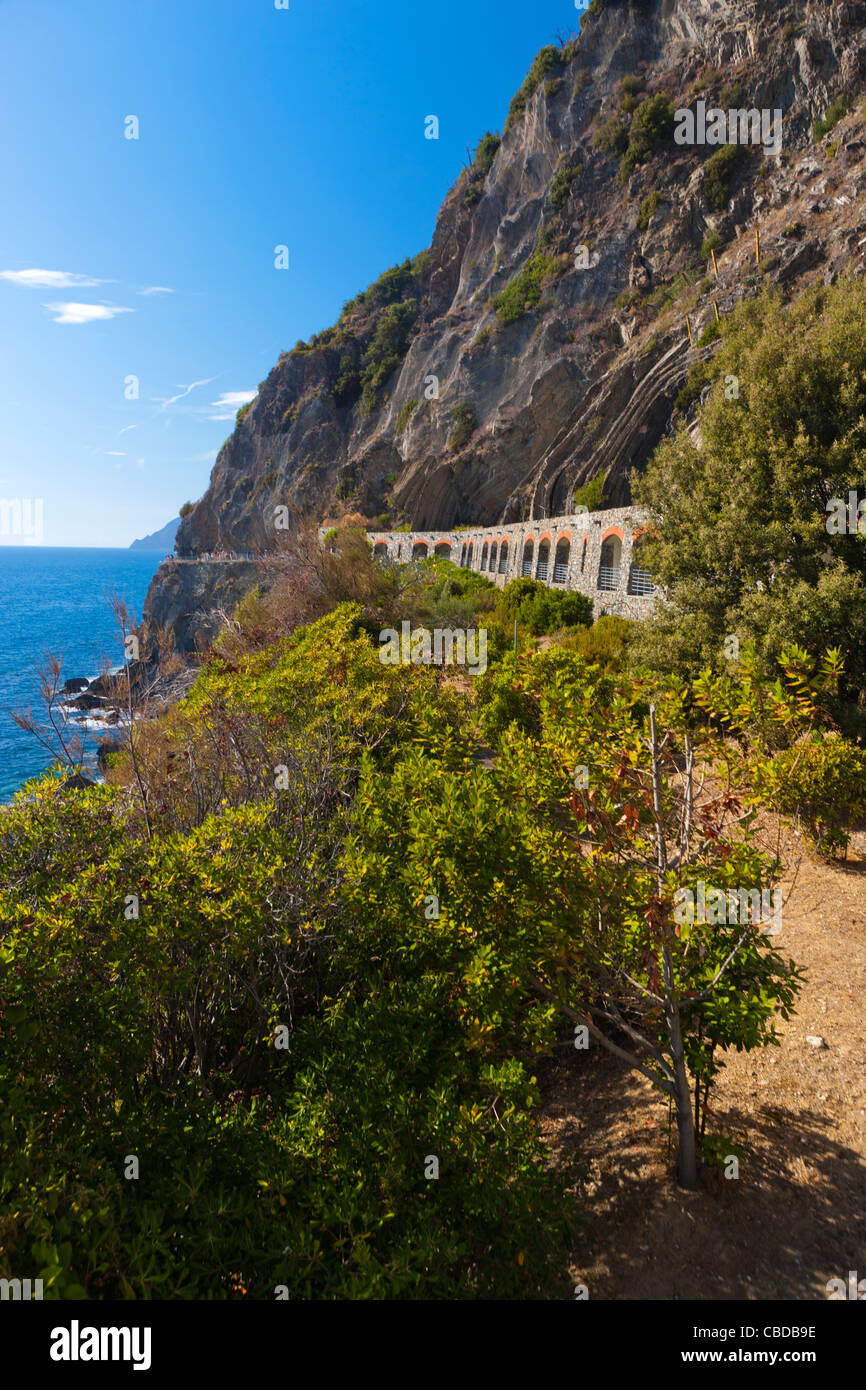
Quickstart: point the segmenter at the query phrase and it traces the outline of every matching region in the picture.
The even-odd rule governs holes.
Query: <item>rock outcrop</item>
[[[629,473],[640,468],[678,417],[676,401],[695,357],[711,351],[714,320],[769,282],[791,294],[818,276],[831,281],[845,265],[861,271],[866,235],[862,197],[866,176],[862,105],[866,59],[866,4],[817,0],[768,5],[762,0],[595,0],[576,41],[539,53],[509,115],[501,141],[487,136],[443,202],[429,250],[395,268],[346,306],[337,325],[281,356],[217,458],[207,492],[180,523],[177,555],[271,549],[276,508],[290,503],[321,518],[349,507],[380,527],[401,524],[418,531],[510,523],[569,512],[580,503],[613,507],[629,505]],[[709,166],[713,145],[680,145],[671,138],[670,113],[700,102],[726,109],[782,110],[782,151],[742,145],[726,167]],[[203,570],[197,578],[162,565],[148,596],[147,616],[175,628],[187,650],[206,631],[191,614],[227,610],[254,573]],[[812,128],[842,93],[850,110],[818,140]],[[755,265],[755,230],[760,234],[761,261]]]

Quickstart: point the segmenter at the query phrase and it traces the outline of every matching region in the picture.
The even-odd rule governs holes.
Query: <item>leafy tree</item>
[[[828,504],[866,488],[863,424],[866,403],[866,286],[851,278],[828,290],[816,289],[787,307],[769,293],[741,308],[726,322],[722,343],[707,372],[713,386],[701,417],[702,444],[697,448],[684,426],[658,449],[643,476],[633,478],[633,498],[650,515],[647,561],[662,591],[653,614],[637,633],[637,655],[658,669],[694,674],[704,666],[724,667],[734,639],[755,644],[766,677],[773,678],[782,650],[797,642],[816,657],[828,646],[840,648],[846,668],[840,696],[848,703],[866,688],[866,549],[858,530],[828,534]]]

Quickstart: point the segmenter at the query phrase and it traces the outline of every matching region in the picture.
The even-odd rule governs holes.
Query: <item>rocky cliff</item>
[[[642,464],[688,402],[682,389],[695,358],[710,351],[716,317],[772,281],[791,294],[818,274],[833,277],[849,261],[859,271],[864,248],[862,107],[866,56],[866,4],[817,0],[777,4],[762,0],[594,0],[577,40],[540,51],[510,109],[502,137],[487,135],[443,202],[429,249],[388,272],[344,308],[338,324],[282,355],[216,460],[208,490],[180,524],[177,554],[273,547],[275,507],[290,502],[323,517],[348,509],[387,524],[439,529],[556,514],[581,503],[623,506],[629,501],[629,472]],[[674,112],[712,108],[782,112],[782,152],[755,145],[679,144]],[[159,573],[147,609],[159,621],[171,620],[170,607]],[[204,606],[219,607],[219,577]]]

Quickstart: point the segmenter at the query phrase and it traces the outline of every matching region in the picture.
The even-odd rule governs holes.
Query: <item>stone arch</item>
[[[496,570],[498,554],[498,542],[494,539],[491,543],[489,562],[489,572],[495,572]]]
[[[480,570],[484,572],[487,568],[488,558],[488,542],[485,540],[482,546],[480,566]]]
[[[434,555],[438,558],[451,559],[451,544],[447,541],[440,541],[435,544],[434,551]]]
[[[521,569],[523,577],[531,577],[533,565],[534,549],[534,538],[530,536],[526,538],[524,543]]]
[[[571,541],[570,533],[566,532],[559,536],[557,540],[554,560],[553,579],[555,583],[567,583],[568,569],[570,557]]]
[[[507,538],[503,538],[500,545],[498,572],[503,575],[507,570],[509,545]]]
[[[597,585],[598,589],[604,591],[615,591],[619,586],[620,567],[622,552],[622,533],[618,527],[612,527],[605,535],[602,540]]]
[[[428,554],[428,544],[424,541],[417,541],[413,543],[412,556],[413,561],[421,560],[427,558]]]
[[[536,578],[544,582],[548,581],[549,575],[549,560],[551,544],[551,537],[548,532],[540,538],[536,566]]]

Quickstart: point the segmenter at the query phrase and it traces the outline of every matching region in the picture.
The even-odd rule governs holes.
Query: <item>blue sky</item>
[[[269,0],[38,0],[0,0],[0,188],[0,497],[41,504],[43,545],[121,546],[158,528],[204,491],[217,451],[231,431],[235,414],[285,349],[334,322],[343,304],[388,266],[429,245],[439,204],[484,130],[501,130],[509,102],[538,48],[580,27],[574,0],[436,0],[290,0],[286,11]],[[440,140],[424,139],[424,119],[434,113],[440,120]],[[274,247],[289,247],[289,270],[274,269]],[[22,544],[9,523],[0,526],[0,544]],[[138,119],[138,140],[125,137],[130,115]]]

